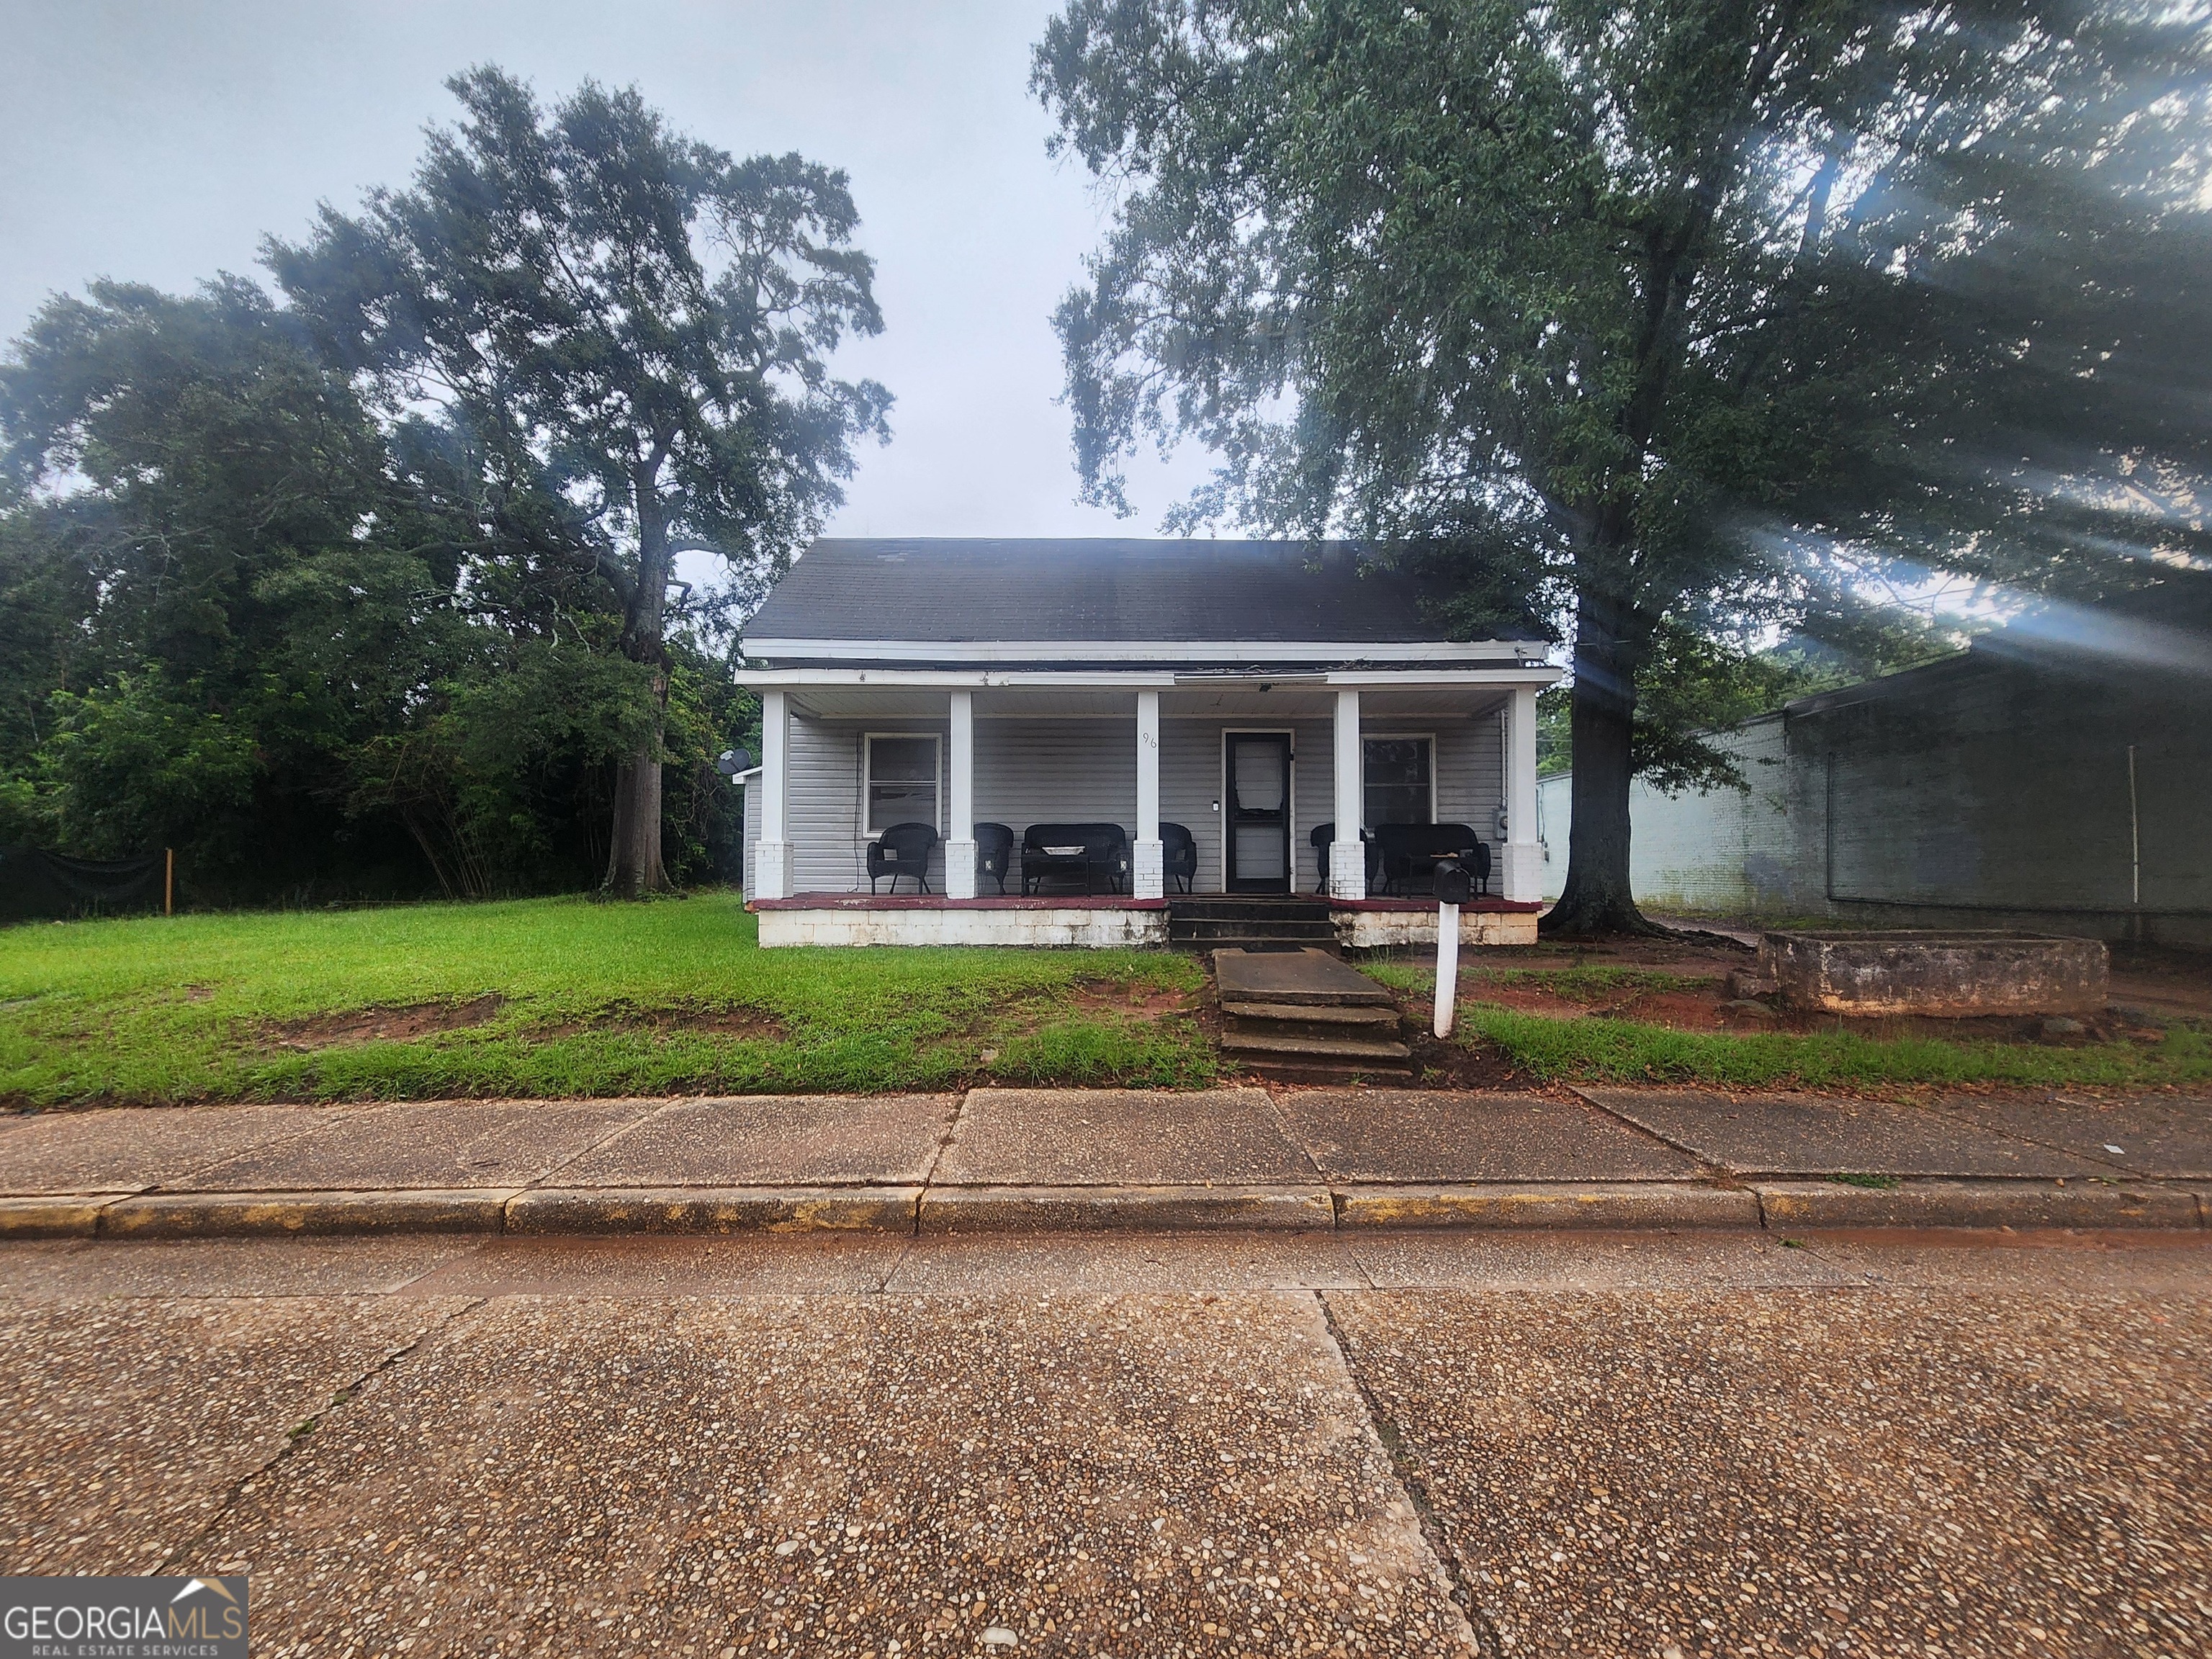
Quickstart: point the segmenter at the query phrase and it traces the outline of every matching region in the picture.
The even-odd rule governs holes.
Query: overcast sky
[[[1097,240],[1108,209],[1079,166],[1046,157],[1047,118],[1026,91],[1029,50],[1054,8],[1044,0],[790,0],[790,3],[551,0],[0,0],[0,328],[12,339],[46,297],[102,275],[181,290],[220,270],[252,272],[261,234],[301,235],[321,198],[350,210],[365,187],[408,180],[426,123],[453,118],[443,78],[474,63],[494,62],[530,80],[547,100],[586,78],[636,86],[682,129],[735,154],[792,150],[848,171],[862,219],[860,242],[876,258],[886,333],[842,353],[840,372],[880,379],[896,396],[890,447],[866,451],[832,534],[1005,535],[1153,534],[1161,511],[1204,471],[1198,459],[1133,477],[1133,520],[1077,504],[1050,311]]]

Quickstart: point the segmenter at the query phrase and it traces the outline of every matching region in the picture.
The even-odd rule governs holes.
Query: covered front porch
[[[1462,912],[1462,937],[1471,943],[1533,942],[1541,885],[1535,830],[1535,693],[1556,671],[1532,664],[1274,673],[812,667],[749,671],[739,677],[763,699],[763,757],[746,781],[745,889],[765,944],[917,944],[1165,945],[1206,900],[1280,907],[1352,948],[1433,940],[1436,913],[1417,851],[1430,833],[1480,846],[1491,867],[1486,892]],[[1074,828],[1113,832],[1114,855],[1090,865],[1053,857]],[[918,823],[906,834],[905,863],[885,863],[885,831]]]

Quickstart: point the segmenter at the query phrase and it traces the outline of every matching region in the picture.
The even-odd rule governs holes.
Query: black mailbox
[[[1471,879],[1466,870],[1455,860],[1438,860],[1434,868],[1433,893],[1440,903],[1460,905],[1468,902],[1471,891]]]

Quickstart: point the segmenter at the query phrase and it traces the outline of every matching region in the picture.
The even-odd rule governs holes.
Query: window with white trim
[[[1387,824],[1428,823],[1434,821],[1433,740],[1428,736],[1383,736],[1364,739],[1364,807],[1365,825],[1370,829]]]
[[[939,830],[940,738],[934,734],[869,734],[866,739],[864,794],[866,818],[865,833],[872,838],[894,824],[917,821]]]

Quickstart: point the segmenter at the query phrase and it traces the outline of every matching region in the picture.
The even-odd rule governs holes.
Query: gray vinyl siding
[[[794,717],[789,721],[787,836],[793,846],[793,878],[794,892],[866,892],[866,848],[868,842],[861,793],[861,749],[866,734],[937,734],[939,744],[939,833],[949,794],[949,722],[915,719],[830,721]],[[942,847],[928,864],[928,878],[933,890],[942,892]],[[900,890],[912,892],[912,883],[905,883]]]
[[[1018,841],[1029,824],[1045,822],[1111,821],[1133,831],[1136,807],[1134,719],[982,719],[975,721],[975,817],[1010,825]],[[1310,893],[1316,884],[1316,854],[1308,839],[1314,827],[1334,818],[1334,727],[1328,719],[1285,722],[1168,718],[1162,720],[1161,817],[1191,830],[1200,851],[1195,891],[1219,891],[1224,883],[1221,801],[1225,731],[1289,730],[1293,738],[1292,866],[1297,890]],[[861,738],[868,731],[949,734],[946,722],[909,720],[823,720],[794,716],[789,725],[787,834],[792,842],[795,892],[865,892],[867,889],[859,767]],[[1494,844],[1501,787],[1503,715],[1486,714],[1474,719],[1431,717],[1370,723],[1376,731],[1434,735],[1437,817],[1443,821],[1468,823]],[[749,848],[760,832],[757,787],[748,789],[746,836]],[[941,748],[940,803],[949,806],[949,742]],[[942,850],[929,866],[932,889],[943,891]]]
[[[746,895],[750,896],[754,890],[756,862],[755,849],[761,835],[762,812],[761,780],[757,775],[744,779],[743,810],[742,887]]]
[[[1037,823],[1097,822],[1115,823],[1133,831],[1136,811],[1135,721],[1128,720],[1073,718],[1037,720],[981,719],[975,723],[975,799],[977,821],[1003,823],[1014,830],[1018,864],[1020,837],[1028,825]]]

